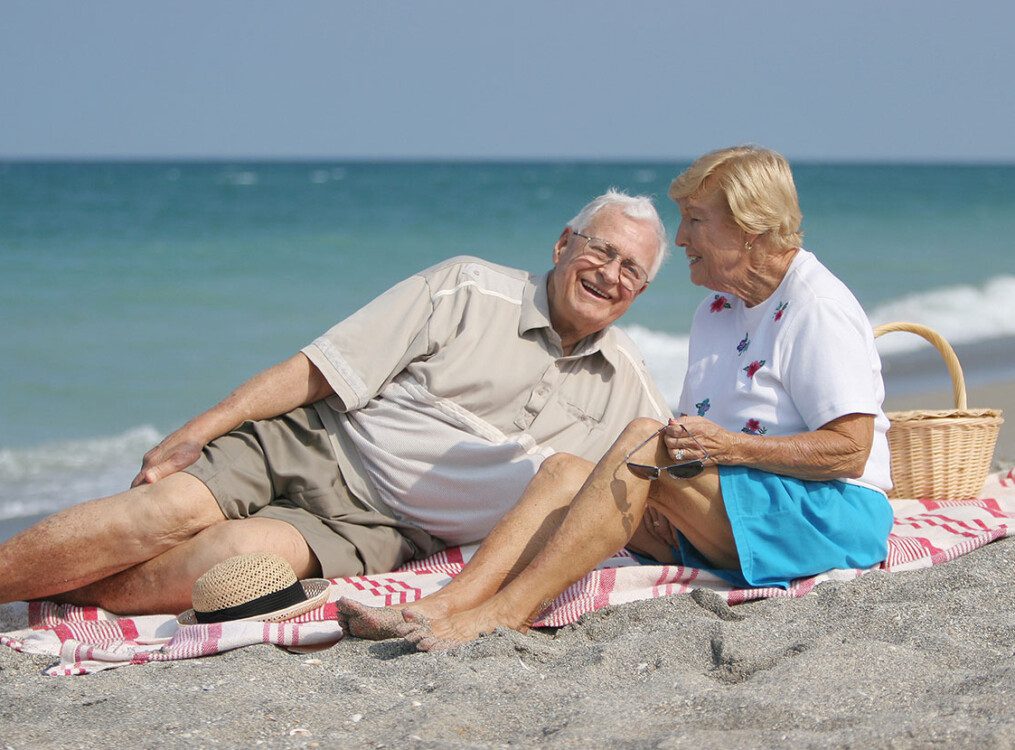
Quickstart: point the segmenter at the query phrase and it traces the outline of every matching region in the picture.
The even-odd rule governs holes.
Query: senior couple
[[[370,638],[405,637],[422,649],[447,648],[502,626],[524,630],[547,602],[623,545],[647,561],[705,567],[738,586],[787,586],[792,579],[834,568],[871,566],[884,558],[893,515],[883,491],[890,486],[882,380],[870,326],[856,298],[801,243],[801,215],[790,167],[780,155],[758,147],[736,147],[705,154],[673,181],[669,192],[681,211],[676,243],[685,253],[692,282],[709,290],[692,323],[688,371],[674,420],[631,341],[612,325],[645,290],[664,260],[669,242],[651,201],[612,191],[594,200],[567,224],[552,248],[553,268],[542,277],[468,257],[454,258],[408,278],[329,330],[293,357],[259,374],[149,451],[131,490],[63,510],[0,545],[0,601],[46,598],[133,613],[181,611],[189,607],[192,585],[212,565],[239,554],[265,551],[285,557],[299,577],[336,577],[383,572],[451,545],[486,539],[464,570],[444,589],[400,610],[339,602],[351,634]]]

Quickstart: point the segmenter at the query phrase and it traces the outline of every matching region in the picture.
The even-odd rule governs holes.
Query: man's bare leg
[[[595,469],[569,508],[558,530],[524,570],[495,594],[475,607],[423,623],[405,637],[422,650],[445,649],[473,639],[498,627],[525,630],[537,614],[557,595],[630,539],[640,527],[650,493],[679,491],[679,485],[669,483],[649,482],[632,475],[622,462],[626,453],[660,426],[651,420],[638,420],[629,426]],[[635,460],[663,465],[668,459],[660,441],[646,446],[635,455]],[[696,480],[681,480],[691,485]]]
[[[351,600],[339,600],[339,611],[345,618],[351,635],[374,640],[401,637],[415,628],[414,622],[444,617],[454,612],[471,608],[490,597],[521,572],[544,546],[562,520],[567,507],[593,468],[593,464],[580,458],[564,454],[555,454],[544,461],[539,471],[530,483],[518,504],[501,519],[464,569],[444,588],[413,603],[380,608],[365,606]]]
[[[113,496],[76,505],[46,518],[0,545],[0,602],[44,598],[93,583],[163,553],[224,518],[212,494],[202,482],[190,475],[179,472],[153,485],[143,485]]]
[[[195,581],[215,564],[236,555],[254,553],[272,553],[280,555],[290,562],[298,578],[314,577],[320,574],[320,565],[303,538],[293,526],[281,520],[250,518],[239,520],[231,520],[212,525],[186,541],[147,561],[78,589],[53,597],[56,601],[86,605],[95,605],[114,613],[133,614],[179,613],[191,607],[192,588]]]

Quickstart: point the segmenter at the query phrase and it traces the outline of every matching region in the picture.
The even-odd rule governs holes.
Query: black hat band
[[[278,591],[270,593],[241,604],[208,612],[194,611],[195,620],[199,623],[207,624],[248,618],[283,609],[308,600],[301,582],[297,581],[291,585]]]

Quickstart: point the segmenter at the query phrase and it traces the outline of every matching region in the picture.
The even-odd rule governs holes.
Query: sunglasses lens
[[[673,478],[688,479],[698,476],[703,470],[705,465],[700,461],[694,461],[684,464],[668,467],[667,471]]]
[[[659,471],[658,467],[634,463],[627,463],[627,467],[631,473],[640,478],[650,480],[657,479],[659,475]]]

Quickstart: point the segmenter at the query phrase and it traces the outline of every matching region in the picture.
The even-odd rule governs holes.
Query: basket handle
[[[956,409],[963,410],[967,409],[966,391],[963,373],[958,359],[951,345],[942,336],[932,329],[920,324],[905,322],[896,322],[876,326],[873,333],[876,338],[887,333],[901,331],[913,333],[922,337],[935,347],[941,355],[948,369],[952,381],[953,397]]]

